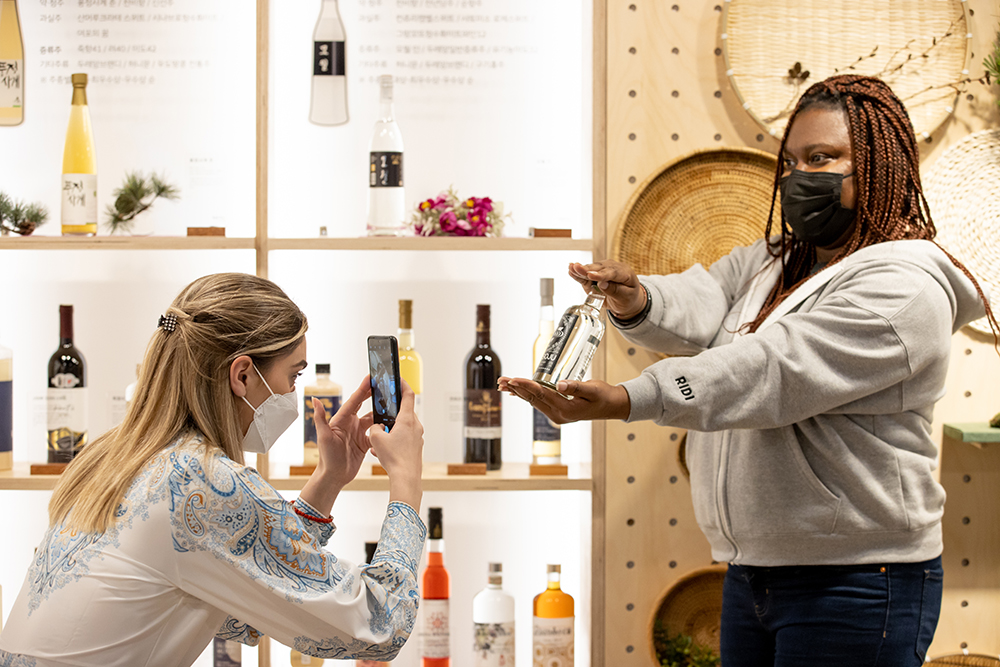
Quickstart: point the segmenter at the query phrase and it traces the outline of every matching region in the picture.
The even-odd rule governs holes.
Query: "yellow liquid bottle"
[[[561,427],[537,409],[533,409],[533,427],[532,462],[536,464],[561,464]],[[541,302],[539,324],[539,333],[533,345],[533,368],[537,368],[542,357],[554,332],[554,309],[553,302],[554,280],[550,278],[541,278],[540,291]]]
[[[19,125],[23,120],[24,88],[24,52],[16,0],[0,0],[0,126],[8,126]]]
[[[574,599],[560,588],[561,565],[548,565],[548,581],[546,590],[535,597],[533,603],[533,667],[574,667]]]
[[[97,234],[97,169],[95,148],[86,94],[87,74],[72,74],[73,92],[69,123],[66,136],[61,187],[61,212],[62,234],[92,236]]]
[[[312,399],[317,398],[323,406],[328,420],[338,412],[342,401],[342,389],[340,385],[330,380],[330,364],[315,364],[316,380],[315,384],[306,386],[303,391],[303,413],[304,443],[303,466],[317,466],[319,462],[319,456],[317,432],[314,419],[314,409]]]
[[[418,419],[423,423],[422,395],[423,391],[422,384],[423,377],[422,360],[420,355],[415,348],[414,336],[412,325],[412,300],[399,300],[399,328],[397,333],[398,341],[400,373],[401,377],[411,388],[415,394],[415,411]]]

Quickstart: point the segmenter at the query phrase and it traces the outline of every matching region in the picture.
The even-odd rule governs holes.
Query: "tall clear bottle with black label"
[[[0,342],[0,471],[12,469],[12,451],[13,439],[12,434],[13,414],[12,387],[13,383],[12,350],[5,347]]]
[[[577,381],[582,380],[591,362],[605,331],[605,326],[601,318],[601,310],[605,301],[605,296],[594,282],[584,304],[569,308],[564,313],[545,350],[533,376],[532,380],[555,390],[558,382],[562,380]]]
[[[309,119],[314,124],[330,126],[343,124],[348,121],[346,62],[346,40],[344,27],[339,12],[337,0],[322,0],[321,10],[313,35],[313,48],[311,100]]]
[[[59,309],[60,317],[60,340],[59,347],[50,358],[48,368],[47,424],[48,440],[48,463],[69,463],[87,443],[87,418],[88,406],[85,369],[85,362],[81,353],[74,345],[73,305],[61,305]]]
[[[393,79],[391,75],[379,76],[380,98],[378,118],[375,124],[370,144],[369,167],[369,199],[367,223],[368,236],[397,236],[402,233],[405,214],[405,203],[403,165],[403,142],[400,130],[394,116],[393,97]]]
[[[561,460],[561,427],[536,408],[533,408],[533,431],[532,456],[534,464],[559,464]],[[533,366],[537,368],[540,362],[554,331],[554,309],[553,302],[554,282],[553,278],[541,278],[540,283],[540,293],[541,301],[539,323],[539,332],[533,347]]]
[[[501,362],[496,352],[492,349],[490,341],[490,305],[477,305],[475,345],[466,358],[466,379],[464,399],[464,409],[465,463],[487,463],[487,470],[500,470],[502,462],[501,441],[502,412],[501,395],[497,388],[497,382],[501,374]]]
[[[24,47],[20,27],[17,0],[0,0],[0,126],[11,126],[20,124],[23,120],[24,96]]]

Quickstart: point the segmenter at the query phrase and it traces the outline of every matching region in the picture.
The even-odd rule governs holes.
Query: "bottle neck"
[[[598,311],[600,311],[605,302],[605,295],[602,293],[589,293],[584,303],[584,306],[588,306]]]
[[[86,87],[84,86],[78,86],[74,85],[73,90],[72,100],[71,104],[74,106],[87,106]]]
[[[330,380],[330,375],[326,373],[317,373],[316,378],[318,383],[328,383]]]
[[[561,590],[560,583],[560,573],[548,573],[547,590]]]
[[[392,99],[385,99],[384,95],[380,98],[379,109],[379,120],[384,121],[390,121],[394,120],[394,108]]]
[[[73,314],[71,310],[65,309],[60,309],[60,344],[64,346],[72,346],[74,334],[73,329]]]
[[[490,347],[490,330],[487,328],[477,328],[476,337],[476,343],[477,347]]]
[[[444,545],[444,539],[432,539],[428,541],[428,563],[439,565],[443,563]]]
[[[405,328],[400,327],[397,331],[398,342],[401,349],[411,349],[415,347],[415,340],[413,330],[409,328]]]
[[[487,588],[492,589],[502,589],[502,576],[495,575],[491,575],[488,579]]]
[[[547,305],[543,303],[540,309],[539,319],[541,328],[544,329],[549,326],[554,322],[554,308],[551,303]]]

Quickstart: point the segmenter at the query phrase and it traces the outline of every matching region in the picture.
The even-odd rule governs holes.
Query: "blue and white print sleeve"
[[[296,515],[295,508],[254,471],[220,456],[212,459],[207,473],[195,457],[186,461],[187,470],[173,476],[170,485],[170,521],[176,562],[175,581],[182,590],[230,614],[219,634],[246,643],[255,643],[254,634],[265,634],[306,654],[326,658],[392,660],[413,631],[419,597],[416,571],[427,530],[414,509],[402,503],[390,503],[382,527],[379,547],[370,565],[355,565],[321,549],[333,526],[326,523],[326,535],[314,533],[320,525]]]

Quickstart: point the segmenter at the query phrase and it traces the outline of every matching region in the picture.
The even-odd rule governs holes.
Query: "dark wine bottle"
[[[476,345],[466,358],[465,421],[464,433],[465,437],[465,463],[487,463],[487,470],[498,470],[501,466],[501,395],[497,388],[497,381],[501,374],[501,365],[499,357],[490,345],[490,305],[477,305]]]
[[[60,305],[60,346],[49,360],[48,373],[47,418],[48,442],[48,463],[68,463],[87,444],[87,396],[84,358],[73,342],[73,305]]]

